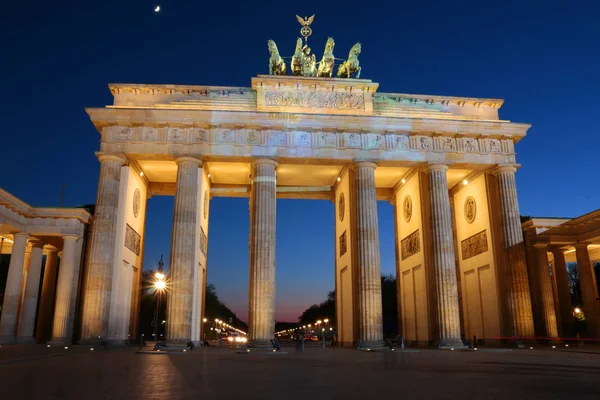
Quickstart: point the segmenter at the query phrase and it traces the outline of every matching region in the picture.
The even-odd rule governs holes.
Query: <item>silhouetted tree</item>
[[[582,306],[582,301],[581,288],[579,280],[579,275],[577,263],[573,262],[566,262],[567,266],[568,282],[571,295],[572,303],[575,306]]]
[[[392,275],[382,275],[381,279],[382,297],[383,328],[385,337],[392,337],[398,334],[398,321],[397,298],[396,278]],[[327,318],[335,324],[336,303],[335,300],[335,290],[328,292],[327,299],[323,302],[318,304],[314,304],[304,311],[299,318],[299,324],[305,324],[313,323],[317,320]]]
[[[153,270],[148,270],[143,272],[142,283],[142,289],[140,319],[140,333],[144,333],[146,340],[151,340],[154,329],[154,320],[158,297],[153,288],[155,271]],[[228,322],[230,317],[232,318],[232,325],[247,332],[247,324],[239,319],[234,312],[229,309],[225,304],[221,302],[217,295],[216,288],[213,284],[206,285],[205,304],[205,317],[212,320],[216,318]],[[163,293],[158,316],[159,330],[159,338],[161,333],[165,335],[165,325],[161,322],[166,319],[167,298],[166,293]]]

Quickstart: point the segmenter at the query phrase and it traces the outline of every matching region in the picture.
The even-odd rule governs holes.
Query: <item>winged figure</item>
[[[311,17],[307,18],[305,17],[304,19],[301,17],[297,15],[296,16],[299,23],[303,26],[310,26],[314,19],[315,15],[314,13]]]

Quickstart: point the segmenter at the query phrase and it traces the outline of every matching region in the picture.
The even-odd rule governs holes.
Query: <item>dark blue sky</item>
[[[153,13],[153,1],[33,1],[4,3],[0,20],[0,74],[2,78],[0,159],[3,169],[0,186],[33,205],[58,205],[62,183],[67,185],[65,205],[94,203],[99,167],[95,154],[100,138],[83,109],[111,104],[108,82],[193,84],[250,86],[250,77],[267,72],[267,39],[274,39],[283,55],[291,55],[300,26],[294,16],[316,14],[310,45],[319,58],[328,35],[336,39],[336,57],[344,57],[355,42],[362,41],[362,76],[380,83],[380,92],[390,92],[502,98],[507,101],[500,111],[501,118],[533,124],[528,136],[517,146],[518,160],[523,166],[517,175],[521,214],[544,216],[576,216],[600,207],[598,167],[600,91],[600,6],[591,1],[414,1],[372,2],[364,1],[244,2],[163,1],[161,14]],[[277,201],[277,318],[292,320],[307,306],[325,298],[326,291],[333,288],[333,205],[325,201]],[[248,273],[248,200],[216,198],[210,207],[208,281],[216,284],[220,297],[245,317]],[[149,200],[145,265],[153,266],[162,253],[168,256],[173,199],[156,197]],[[395,273],[392,206],[379,203],[382,272]]]

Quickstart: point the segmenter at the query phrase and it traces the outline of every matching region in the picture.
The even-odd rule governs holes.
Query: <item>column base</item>
[[[259,350],[260,349],[269,350],[273,350],[274,348],[273,343],[268,339],[258,339],[254,340],[251,340],[247,342],[247,347],[253,349]]]
[[[90,345],[99,346],[104,345],[105,341],[104,339],[100,338],[83,338],[78,341],[78,344],[83,345]]]
[[[357,348],[362,351],[380,351],[386,349],[387,349],[383,340],[366,340],[362,341],[359,341]]]
[[[53,338],[49,341],[46,343],[49,345],[57,345],[68,346],[72,345],[72,339],[70,338],[65,338],[59,337],[57,338]]]
[[[464,345],[464,343],[459,339],[442,339],[444,340],[440,340],[437,347],[440,349],[445,350],[461,350],[468,349],[468,346]]]
[[[19,344],[37,344],[37,342],[36,338],[32,337],[17,337],[16,340]]]
[[[3,335],[5,336],[0,336],[0,344],[16,344],[18,343],[16,337],[11,335]]]
[[[106,341],[106,345],[112,347],[125,347],[130,345],[129,340],[127,339],[109,339]]]

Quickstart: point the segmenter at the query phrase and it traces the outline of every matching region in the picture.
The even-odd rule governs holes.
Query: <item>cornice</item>
[[[33,207],[23,201],[10,193],[0,188],[0,206],[4,206],[21,216],[28,219],[37,218],[42,218],[65,219],[74,218],[84,223],[88,223],[92,217],[84,208],[63,208],[41,207]]]

